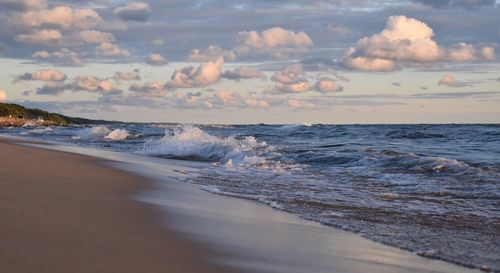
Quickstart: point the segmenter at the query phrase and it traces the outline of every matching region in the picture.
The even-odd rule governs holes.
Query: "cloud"
[[[248,79],[255,78],[266,78],[265,74],[262,72],[253,68],[246,66],[240,66],[231,71],[227,70],[222,75],[223,78],[234,80]]]
[[[148,57],[146,62],[151,65],[156,66],[161,66],[167,64],[167,60],[160,54],[150,54]]]
[[[0,8],[5,8],[5,9],[22,11],[32,9],[42,9],[46,8],[47,4],[47,0],[0,0]]]
[[[291,99],[287,101],[287,105],[292,108],[302,110],[308,110],[315,109],[316,107],[313,103],[305,101],[295,99]]]
[[[43,29],[45,30],[36,30],[30,33],[17,35],[14,39],[19,42],[27,44],[54,46],[60,44],[62,38],[62,34],[57,30],[49,30]]]
[[[96,49],[96,53],[101,56],[110,57],[128,57],[130,56],[130,52],[126,50],[121,48],[115,44],[111,43],[101,43]]]
[[[387,19],[385,29],[381,32],[358,40],[356,46],[347,50],[342,62],[345,66],[351,69],[367,71],[392,71],[398,69],[399,65],[403,65],[406,63],[425,63],[441,61],[455,61],[460,62],[480,59],[491,60],[495,59],[494,52],[494,48],[490,46],[476,45],[461,43],[453,45],[448,49],[442,48],[433,40],[434,32],[427,24],[418,20],[404,16],[392,16]]]
[[[481,45],[475,45],[463,43],[457,43],[459,44],[454,44],[449,47],[445,52],[447,60],[459,62],[463,62],[472,61],[479,59],[489,60],[490,61],[496,59],[495,52],[495,48],[491,46]]]
[[[65,81],[67,78],[66,74],[63,73],[58,70],[50,69],[41,69],[43,70],[38,70],[32,73],[25,73],[21,75],[17,76],[14,82],[21,81],[49,81],[58,82]]]
[[[55,81],[48,81],[41,87],[36,89],[36,94],[41,95],[57,95],[63,92],[68,89],[68,87],[65,82]]]
[[[268,108],[269,106],[269,104],[267,100],[261,99],[247,98],[243,100],[243,101],[246,106],[253,108]]]
[[[44,51],[38,51],[34,52],[31,56],[36,59],[55,64],[59,65],[68,66],[79,66],[83,65],[83,61],[82,61],[77,53],[65,48],[60,49],[62,50],[50,52]]]
[[[113,86],[110,81],[106,79],[102,79],[94,76],[78,76],[73,78],[69,84],[69,86],[72,90],[79,91],[89,91],[94,92],[98,91],[111,92],[119,92],[120,90]]]
[[[15,26],[18,25],[31,29],[39,27],[48,28],[56,28],[66,30],[82,30],[96,28],[102,21],[102,19],[96,11],[90,8],[73,8],[65,6],[58,6],[51,9],[38,10],[34,11],[30,11],[23,13],[16,13],[9,17],[9,23]]]
[[[166,83],[162,81],[151,81],[153,82],[140,83],[136,83],[132,84],[129,88],[129,90],[140,94],[142,95],[146,95],[148,97],[164,97],[168,91],[166,87]]]
[[[460,87],[471,86],[466,83],[457,81],[453,75],[447,74],[438,82],[438,85],[444,85],[450,87]]]
[[[239,32],[237,36],[237,44],[234,50],[238,55],[243,55],[256,52],[257,53],[266,53],[277,58],[281,58],[286,56],[291,53],[302,52],[313,46],[313,40],[304,32],[297,32],[279,27],[276,27],[267,29],[260,32],[254,31],[247,31]]]
[[[111,43],[115,41],[114,35],[110,33],[93,30],[82,30],[84,31],[79,31],[72,34],[69,38],[69,43],[80,44],[94,44]]]
[[[300,93],[305,92],[313,88],[307,79],[302,65],[297,64],[291,66],[285,67],[281,70],[274,73],[271,79],[274,83],[271,92],[286,93]]]
[[[197,67],[189,66],[185,67],[181,69],[176,69],[167,85],[168,87],[175,88],[183,88],[202,87],[210,85],[218,82],[220,78],[221,72],[222,67],[224,63],[224,59],[220,57],[216,60],[207,62]]]
[[[0,91],[0,102],[6,101],[7,99],[7,95],[5,91],[1,90]]]
[[[138,21],[143,22],[148,20],[152,12],[152,11],[148,3],[141,2],[129,1],[125,6],[119,7],[114,10],[114,14],[116,15],[123,20]]]
[[[211,45],[205,49],[199,50],[201,49],[194,49],[190,51],[187,57],[187,60],[191,62],[204,62],[216,60],[218,58],[222,56],[226,61],[231,61],[236,59],[236,56],[233,50],[226,50],[216,45]]]
[[[336,84],[334,80],[328,77],[320,77],[322,78],[318,79],[315,85],[315,89],[319,92],[324,93],[339,92],[343,91],[343,87],[339,85]]]
[[[414,2],[418,2],[426,5],[430,5],[435,7],[438,8],[444,8],[459,7],[469,9],[474,9],[479,7],[488,6],[494,6],[495,4],[495,0],[413,0]]]
[[[141,77],[137,71],[127,72],[122,72],[118,71],[114,73],[113,79],[116,81],[136,81],[141,80]]]

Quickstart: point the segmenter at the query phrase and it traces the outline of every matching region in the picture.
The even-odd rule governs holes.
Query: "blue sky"
[[[213,123],[500,123],[500,69],[498,53],[500,40],[500,5],[493,0],[383,1],[301,0],[279,1],[244,0],[180,1],[120,1],[102,0],[90,1],[0,0],[0,70],[0,99],[75,116],[131,121]]]

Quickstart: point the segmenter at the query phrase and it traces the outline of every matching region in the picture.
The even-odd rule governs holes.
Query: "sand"
[[[143,178],[106,167],[99,159],[67,153],[17,145],[0,138],[0,267],[2,272],[14,273],[19,272],[51,272],[107,272],[239,272],[234,269],[219,267],[210,262],[210,257],[215,255],[210,249],[189,241],[178,233],[166,229],[155,221],[158,211],[152,206],[134,200],[129,196],[149,183]]]

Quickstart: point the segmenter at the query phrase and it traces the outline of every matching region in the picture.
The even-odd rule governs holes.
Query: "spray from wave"
[[[160,139],[147,141],[140,153],[156,156],[160,156],[181,159],[185,159],[221,163],[227,166],[240,165],[259,165],[266,164],[272,152],[273,148],[263,141],[259,142],[253,136],[239,137],[230,136],[226,137],[219,137],[205,132],[197,127],[189,125],[183,125],[166,128],[165,136]]]
[[[115,141],[119,141],[124,140],[130,137],[130,135],[128,131],[124,129],[118,129],[112,130],[105,126],[93,126],[95,127],[81,129],[77,131],[76,135],[71,138],[74,140],[98,140],[105,139]]]

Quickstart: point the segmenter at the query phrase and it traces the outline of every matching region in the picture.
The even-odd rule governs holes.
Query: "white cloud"
[[[334,80],[328,77],[320,77],[322,78],[318,79],[315,85],[315,89],[320,92],[323,93],[339,92],[343,91],[343,87],[339,85],[336,84]]]
[[[220,57],[216,60],[207,62],[197,67],[190,66],[175,70],[175,71],[171,77],[171,79],[167,84],[168,87],[177,88],[181,88],[202,87],[210,85],[218,82],[220,78],[221,72],[222,67],[224,63],[224,59]]]
[[[122,19],[124,20],[139,21],[147,21],[151,15],[152,11],[148,3],[132,1],[129,1],[125,6],[119,7],[114,10],[114,14],[118,16]]]
[[[253,68],[246,66],[240,66],[230,71],[228,70],[223,73],[221,77],[234,80],[246,79],[257,78],[266,78],[265,74],[262,72]]]
[[[233,50],[226,50],[216,45],[211,45],[205,49],[195,49],[191,50],[187,57],[187,60],[191,62],[204,62],[216,60],[218,58],[222,56],[226,61],[232,61],[236,59],[236,56]]]
[[[25,73],[21,75],[17,76],[15,81],[22,81],[20,80],[29,81],[51,81],[58,82],[65,81],[67,78],[66,74],[63,73],[58,70],[50,69],[41,69],[43,70],[38,70],[32,73]]]
[[[441,47],[433,40],[434,32],[427,24],[418,20],[404,16],[392,16],[387,19],[385,29],[381,32],[358,40],[356,46],[347,50],[342,62],[347,67],[352,69],[368,71],[392,71],[398,69],[398,64],[413,63],[424,63],[442,61],[453,61],[457,62],[472,61],[480,59],[491,60],[495,59],[494,52],[494,48],[490,46],[476,45],[461,43],[456,44],[447,49]]]
[[[6,101],[7,99],[7,95],[5,91],[1,90],[0,91],[0,102]]]
[[[147,63],[151,65],[157,66],[161,66],[167,64],[167,60],[160,54],[150,54],[147,59]]]
[[[286,57],[290,54],[304,51],[313,46],[313,40],[304,32],[297,32],[279,27],[276,27],[268,29],[261,32],[253,31],[247,31],[239,32],[237,36],[237,46],[233,49],[238,55],[242,55],[254,53],[266,53],[278,58]]]
[[[295,99],[291,99],[287,101],[287,105],[292,108],[297,109],[306,110],[315,109],[316,107],[314,104],[309,102]]]
[[[126,50],[121,48],[115,44],[111,43],[103,43],[96,47],[96,53],[101,56],[110,57],[128,57],[130,56],[130,52]]]
[[[466,83],[457,81],[453,75],[447,74],[438,82],[438,85],[444,85],[450,87],[461,87],[470,86]]]

